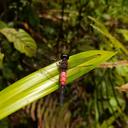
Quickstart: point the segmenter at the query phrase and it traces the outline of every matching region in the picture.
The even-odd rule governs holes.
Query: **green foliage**
[[[9,124],[8,120],[7,119],[3,119],[0,123],[0,128],[7,128]]]
[[[112,36],[104,25],[95,19],[91,17],[88,17],[96,23],[96,25],[93,25],[91,26],[100,32],[109,39],[114,46],[114,47],[119,48],[123,51],[124,51],[125,54],[128,54],[128,52],[126,48],[122,45],[122,43],[113,36]]]
[[[4,54],[0,52],[0,70],[3,66],[3,64]]]
[[[118,29],[117,31],[122,34],[125,40],[128,41],[128,30],[126,29]]]
[[[0,106],[0,119],[1,119],[30,103],[40,98],[45,96],[54,91],[59,87],[58,84],[59,72],[57,72],[58,70],[56,63],[53,64],[36,72],[29,75],[13,84],[4,90],[0,92],[0,101],[1,99]],[[95,68],[100,64],[112,57],[116,53],[104,51],[99,51],[93,50],[95,51],[91,51],[80,53],[70,57],[69,62],[70,68],[69,66],[68,73],[68,82],[72,82],[72,81],[86,73]],[[46,71],[48,71],[49,69],[49,75],[46,76]]]
[[[37,49],[35,41],[30,37],[30,35],[23,30],[21,29],[19,29],[19,31],[14,30],[16,29],[10,28],[4,28],[0,30],[0,34],[1,32],[10,42],[14,43],[14,47],[19,51],[22,53],[24,53],[28,56],[30,57],[34,56],[36,52],[36,47]]]
[[[9,26],[7,24],[2,21],[0,21],[0,29],[7,28]]]
[[[65,90],[65,98],[64,107],[58,105],[59,97],[58,95],[59,91],[50,94],[41,100],[35,102],[28,106],[26,110],[33,121],[33,122],[37,122],[38,127],[46,127],[50,128],[53,126],[58,128],[62,128],[70,126],[70,128],[92,128],[96,127],[98,128],[127,127],[127,103],[128,95],[122,93],[115,89],[118,86],[128,83],[127,71],[128,73],[127,58],[128,49],[127,41],[128,19],[128,2],[125,0],[110,1],[106,0],[100,0],[96,1],[92,0],[65,0],[64,9],[64,21],[62,24],[62,1],[58,0],[42,0],[6,0],[0,2],[1,7],[0,10],[0,30],[4,30],[0,35],[0,53],[4,55],[1,56],[0,83],[0,89],[2,89],[16,81],[33,72],[52,63],[54,58],[59,58],[63,50],[62,46],[66,45],[66,49],[70,56],[79,52],[97,49],[111,51],[119,51],[115,56],[111,58],[110,62],[104,64],[73,82],[69,83]],[[45,68],[45,79],[42,74],[37,77],[38,73],[37,71],[30,80],[24,79],[26,83],[22,86],[16,86],[17,84],[8,87],[10,93],[5,93],[6,99],[8,103],[4,106],[8,107],[8,104],[14,99],[18,98],[18,93],[25,91],[27,93],[27,89],[34,84],[36,89],[36,82],[46,81],[47,77],[51,78],[58,74],[58,70],[53,70],[57,68],[54,64],[53,67]],[[20,120],[25,120],[22,122],[31,122],[21,115],[25,114],[24,111],[19,114],[21,118],[15,113],[8,117],[11,123],[12,127],[22,127]],[[74,68],[73,72],[77,74],[77,76],[72,74],[69,81],[79,77],[85,73],[84,69],[80,66],[76,68],[76,64],[84,62],[79,59],[75,59],[68,68]],[[87,65],[94,62],[89,62],[87,61],[93,58],[99,58],[96,56],[88,56],[85,60]],[[20,126],[14,126],[16,121],[12,120],[16,118],[18,121]],[[92,66],[86,67],[85,70],[91,70]],[[7,98],[14,93],[14,94],[11,100]],[[58,77],[52,81],[54,81],[58,81]],[[32,84],[28,84],[32,78]],[[7,34],[9,30],[12,33]],[[29,36],[32,35],[33,39]],[[36,46],[34,41],[36,41]],[[4,90],[2,94],[4,95]],[[88,55],[88,52],[85,53]]]

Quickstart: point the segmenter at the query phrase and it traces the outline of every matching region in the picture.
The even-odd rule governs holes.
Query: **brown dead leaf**
[[[119,87],[115,87],[117,90],[125,92],[128,92],[128,83],[125,84]]]

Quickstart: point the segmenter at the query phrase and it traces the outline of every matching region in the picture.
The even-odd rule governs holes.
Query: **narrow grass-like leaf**
[[[128,41],[128,29],[117,29],[117,32],[122,34],[125,40]]]
[[[59,88],[59,81],[58,83],[59,75],[58,67],[55,62],[49,66],[31,74],[24,78],[11,85],[2,91],[0,93],[0,119],[1,119],[18,110],[28,104],[44,96],[49,94]],[[94,50],[86,52],[85,52],[71,56],[69,59],[69,68],[67,74],[68,72],[68,83],[83,75],[91,70],[95,68],[100,64],[112,57],[112,56],[116,54],[112,52]],[[49,73],[46,72],[48,71]]]
[[[89,20],[90,19],[95,22],[96,25],[93,25],[91,24],[92,27],[101,33],[105,36],[111,41],[114,46],[114,47],[119,48],[126,54],[128,54],[128,50],[124,47],[122,43],[113,36],[111,34],[104,25],[94,18],[89,16]]]

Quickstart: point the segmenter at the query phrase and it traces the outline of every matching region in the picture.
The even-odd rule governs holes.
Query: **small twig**
[[[62,20],[62,14],[61,16],[62,10],[54,10],[50,9],[52,10],[47,10],[42,12],[42,13],[39,14],[39,18],[43,18],[51,20],[55,22],[60,21],[58,20]],[[79,14],[77,11],[73,10],[64,10],[64,15],[66,13],[68,16],[71,12],[72,13],[76,15],[80,15]],[[69,17],[67,16],[63,16],[63,21],[67,21]]]
[[[62,11],[62,9],[49,9],[42,12],[45,12],[43,13],[54,14],[60,14]],[[74,10],[70,10],[66,9],[65,8],[64,13],[70,14],[68,13],[75,13],[77,16],[79,14],[78,11]]]
[[[128,61],[126,60],[119,60],[121,61],[113,62],[108,62],[104,63],[99,66],[101,68],[112,68],[120,66],[128,66]]]
[[[62,16],[58,14],[57,15],[53,15],[46,13],[42,14],[39,14],[39,17],[42,18],[43,18],[54,21],[54,22],[58,22],[57,21],[62,19]],[[68,18],[65,16],[63,18],[64,21],[67,21]]]

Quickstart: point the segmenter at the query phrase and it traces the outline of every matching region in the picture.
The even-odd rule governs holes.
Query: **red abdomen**
[[[61,86],[65,86],[66,85],[67,73],[63,71],[60,73],[60,82]]]

